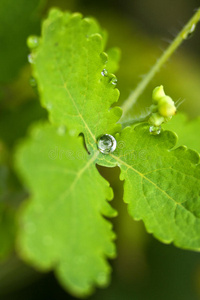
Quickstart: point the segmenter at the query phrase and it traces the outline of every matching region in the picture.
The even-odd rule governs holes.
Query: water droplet
[[[192,24],[189,29],[185,32],[183,34],[183,39],[188,39],[192,37],[196,28],[196,24]]]
[[[117,85],[117,78],[113,77],[115,78],[112,78],[110,82],[112,83],[110,84]]]
[[[36,49],[34,48],[38,47],[39,43],[39,38],[36,36],[29,36],[27,40],[27,46],[31,49]]]
[[[28,61],[30,64],[34,64],[35,62],[34,58],[35,60],[35,58],[33,54],[34,53],[30,53],[28,56]]]
[[[100,152],[104,154],[108,154],[112,152],[116,149],[117,143],[115,139],[112,135],[106,134],[102,136],[101,136],[99,140],[98,141],[98,148]]]
[[[149,130],[150,134],[155,135],[159,135],[161,132],[161,126],[150,126]]]
[[[58,135],[63,136],[66,132],[66,127],[63,125],[62,125],[58,127],[57,131]]]
[[[102,73],[101,71],[101,75],[106,77],[107,75],[108,77],[108,71],[106,69],[103,69]]]
[[[37,81],[36,80],[32,75],[29,80],[29,83],[31,87],[36,88],[37,86]]]

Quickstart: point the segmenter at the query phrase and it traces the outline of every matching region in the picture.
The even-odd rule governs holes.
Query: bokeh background
[[[5,241],[0,252],[0,300],[76,299],[65,292],[56,280],[53,273],[43,274],[24,264],[16,255],[13,249],[16,227],[15,215],[20,204],[28,195],[26,191],[14,172],[13,164],[15,148],[20,140],[25,137],[29,126],[37,120],[47,118],[47,112],[40,107],[37,90],[31,77],[31,70],[27,60],[28,52],[26,41],[29,34],[40,34],[40,22],[45,18],[50,7],[55,6],[65,10],[78,11],[87,16],[94,16],[109,33],[108,46],[118,46],[121,50],[120,70],[116,73],[118,80],[118,87],[121,93],[120,104],[124,101],[151,67],[198,7],[200,1],[194,0],[168,0],[162,1],[156,0],[45,0],[0,0],[0,7],[0,212],[0,235]],[[115,197],[112,204],[119,212],[119,216],[113,220],[115,230],[118,236],[117,240],[118,258],[110,262],[113,268],[112,281],[106,289],[97,289],[95,294],[88,299],[94,300],[166,300],[195,300],[200,299],[200,254],[190,251],[181,250],[171,245],[164,245],[145,232],[143,222],[135,222],[129,217],[126,206],[122,201],[122,193],[123,183],[119,179],[119,168],[105,169],[99,166],[99,172],[108,179],[114,189]],[[178,110],[185,112],[190,120],[200,115],[200,26],[197,26],[195,34],[183,44],[151,82],[130,113],[137,116],[144,112],[151,102],[151,90],[158,85],[163,84],[167,93],[175,100],[185,100]],[[196,138],[200,137],[196,131]]]

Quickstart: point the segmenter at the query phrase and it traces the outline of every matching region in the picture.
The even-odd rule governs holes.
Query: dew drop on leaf
[[[117,85],[117,78],[112,78],[110,82],[112,83],[110,84]]]
[[[102,136],[101,136],[99,140],[98,141],[98,148],[101,153],[106,154],[112,153],[116,148],[117,144],[117,143],[115,139],[112,135],[106,134]]]
[[[36,80],[32,75],[29,80],[29,83],[31,87],[36,88],[37,86],[37,81]]]
[[[36,36],[29,36],[27,40],[27,45],[30,49],[34,49],[38,47],[39,43],[39,38]]]
[[[159,135],[161,131],[161,126],[150,126],[149,130],[150,134],[155,135]]]
[[[106,77],[108,75],[108,71],[106,69],[102,69],[104,70],[101,72],[101,75]]]
[[[34,64],[35,63],[34,58],[33,52],[32,54],[31,52],[28,56],[28,61],[30,64]]]

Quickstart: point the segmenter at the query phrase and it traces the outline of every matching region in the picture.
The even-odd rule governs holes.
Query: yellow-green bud
[[[159,86],[155,88],[154,89],[152,93],[152,102],[155,104],[157,104],[160,99],[164,97],[165,97],[165,93],[162,85],[160,86]]]
[[[164,117],[159,114],[160,113],[153,113],[149,119],[149,123],[152,125],[157,127],[161,125],[164,121]]]
[[[165,117],[169,117],[173,116],[176,112],[176,108],[174,104],[174,101],[168,96],[166,96],[161,99],[160,100],[158,104],[158,111],[161,116]]]

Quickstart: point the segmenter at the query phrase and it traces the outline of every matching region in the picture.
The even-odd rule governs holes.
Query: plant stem
[[[148,121],[149,118],[151,114],[151,112],[146,115],[145,116],[133,119],[127,120],[123,122],[121,122],[122,128],[122,129],[128,126],[139,123]]]
[[[131,93],[127,100],[124,102],[122,106],[123,114],[122,118],[126,115],[129,110],[136,102],[139,97],[147,86],[151,80],[160,69],[162,66],[185,39],[189,38],[189,37],[193,32],[195,29],[197,23],[199,22],[200,18],[200,9],[198,9],[191,19],[189,21],[183,28],[179,33],[172,43],[170,45],[165,51],[148,73],[146,75],[143,80],[139,83],[135,90]]]

